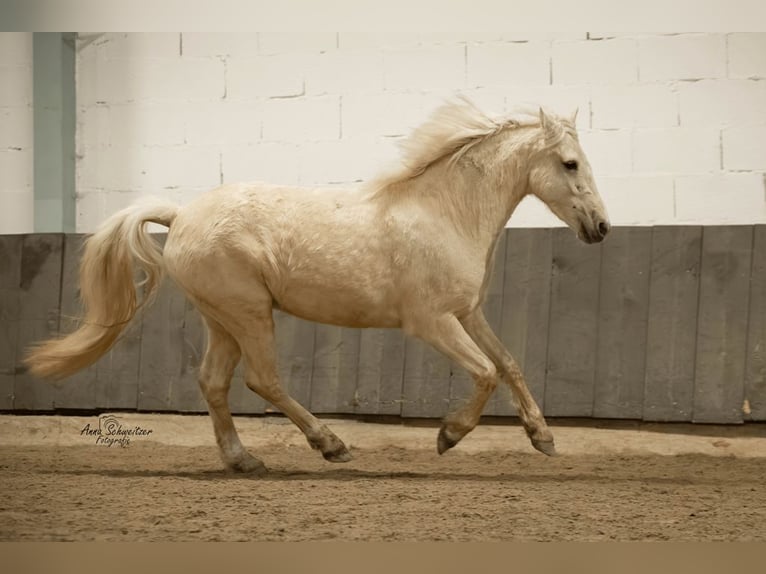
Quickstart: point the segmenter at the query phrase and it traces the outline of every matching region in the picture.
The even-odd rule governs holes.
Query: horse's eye
[[[571,161],[564,161],[563,163],[564,167],[568,170],[576,170],[578,169],[578,165],[577,161],[573,160],[569,160]]]

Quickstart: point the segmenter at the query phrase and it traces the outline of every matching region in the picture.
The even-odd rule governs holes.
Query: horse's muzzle
[[[603,241],[607,234],[609,233],[611,226],[609,222],[605,220],[599,220],[590,230],[585,225],[581,224],[580,229],[580,239],[589,244],[596,243]]]

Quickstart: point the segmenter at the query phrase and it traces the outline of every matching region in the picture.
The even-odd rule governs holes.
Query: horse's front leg
[[[475,384],[474,394],[465,405],[446,416],[438,436],[437,447],[440,454],[453,447],[478,424],[482,412],[497,383],[497,369],[492,360],[480,349],[455,316],[449,315],[413,319],[406,330],[430,344],[466,370],[473,377]]]
[[[466,331],[483,351],[489,356],[496,366],[501,377],[510,387],[521,420],[534,448],[548,455],[552,456],[556,454],[553,437],[549,429],[541,411],[529,391],[519,366],[488,324],[481,309],[477,308],[473,313],[464,318],[461,322]]]

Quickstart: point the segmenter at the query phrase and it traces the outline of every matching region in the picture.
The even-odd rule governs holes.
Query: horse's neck
[[[507,161],[499,162],[501,141],[478,144],[453,165],[444,160],[432,165],[422,174],[409,182],[411,200],[421,201],[429,206],[429,210],[448,220],[450,224],[473,242],[479,249],[488,250],[493,248],[499,235],[518,204],[526,193],[527,171],[522,149]]]

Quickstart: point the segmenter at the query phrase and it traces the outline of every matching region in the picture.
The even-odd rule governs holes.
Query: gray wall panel
[[[719,422],[734,423],[743,421],[744,383],[750,283],[751,253],[753,241],[753,228],[748,226],[706,227],[703,232],[699,309],[698,316],[693,413],[692,420],[696,422]]]
[[[24,236],[22,242],[20,288],[18,303],[19,307],[18,336],[16,344],[16,374],[14,382],[14,408],[25,410],[52,409],[55,404],[55,387],[52,383],[35,378],[21,369],[21,363],[25,350],[34,342],[58,335],[60,304],[63,234],[36,234]]]
[[[361,414],[401,415],[402,409],[404,361],[405,357],[405,337],[402,331],[397,329],[364,329],[360,334],[359,360],[357,376],[357,386],[355,398],[354,412]]]
[[[643,419],[653,421],[690,421],[693,401],[695,366],[697,318],[702,237],[702,227],[690,226],[686,227],[655,227],[652,234],[652,254],[647,337]]]
[[[402,415],[406,417],[442,417],[448,412],[450,400],[450,376],[452,368],[450,361],[443,355],[422,341],[411,337],[406,337],[405,350],[405,358],[403,382],[403,392]]]
[[[329,325],[316,325],[311,390],[310,411],[317,413],[345,413],[354,411],[360,346],[360,331]]]
[[[766,421],[766,225],[759,225],[754,228],[750,290],[750,301],[745,381],[745,397],[748,402],[749,412],[745,413],[745,420]]]
[[[611,231],[608,241],[603,243],[599,293],[598,338],[593,416],[601,418],[641,418],[643,411],[647,328],[651,255],[651,228],[616,228]]]
[[[599,289],[601,250],[599,245],[586,245],[574,239],[572,232],[567,228],[553,229],[553,267],[552,271],[548,353],[548,369],[545,387],[545,414],[552,416],[591,417],[593,409],[598,321]]]
[[[0,409],[13,409],[14,383],[17,366],[17,347],[20,312],[19,298],[20,294],[22,248],[23,236],[19,235],[0,235]]]
[[[503,283],[502,313],[498,335],[521,368],[531,393],[540,407],[544,409],[546,372],[547,368],[548,336],[552,263],[552,231],[548,229],[508,229],[506,235],[505,269]],[[516,415],[510,391],[506,385],[501,385],[495,393],[490,412],[496,415]]]
[[[657,421],[735,422],[766,419],[765,353],[766,343],[766,226],[670,227],[616,229],[603,245],[584,245],[567,229],[509,229],[499,245],[484,307],[488,321],[521,366],[531,391],[548,416],[582,416],[632,418]],[[171,280],[164,283],[153,306],[138,317],[111,351],[90,368],[58,384],[35,380],[20,366],[24,351],[31,342],[73,330],[80,312],[77,281],[81,235],[44,234],[25,236],[0,236],[0,409],[125,409],[202,412],[207,410],[196,381],[206,342],[202,318]],[[394,329],[353,330],[315,324],[275,312],[279,374],[286,389],[298,402],[318,413],[384,414],[411,417],[440,417],[464,403],[474,390],[467,374],[429,346]],[[241,364],[235,374],[230,395],[233,413],[268,413],[275,409],[245,386]],[[483,414],[501,416],[514,414],[508,389],[501,384]]]

